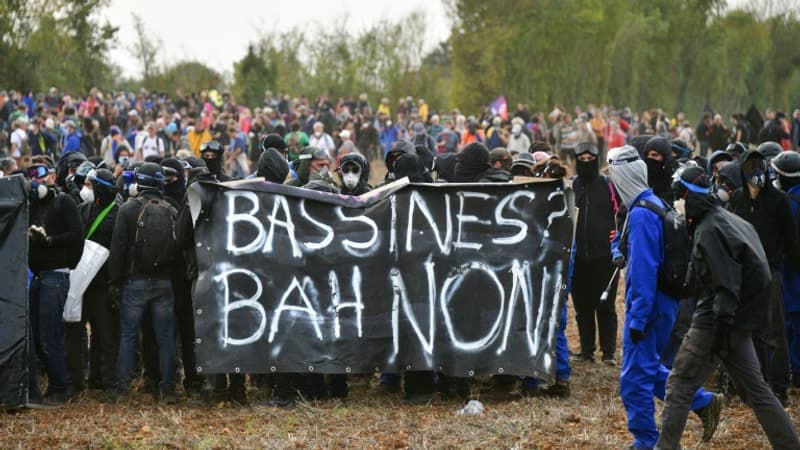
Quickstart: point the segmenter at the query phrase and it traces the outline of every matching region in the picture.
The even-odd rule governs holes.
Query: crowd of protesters
[[[594,364],[598,337],[602,364],[618,365],[616,279],[624,267],[626,276],[620,390],[635,448],[675,448],[690,409],[702,419],[704,440],[712,439],[726,394],[738,393],[752,408],[774,446],[800,446],[782,407],[789,403],[788,387],[800,385],[800,154],[800,110],[790,120],[781,112],[734,114],[728,126],[718,114],[704,112],[695,126],[681,113],[670,119],[661,109],[640,112],[591,106],[569,112],[558,106],[548,113],[532,112],[522,103],[507,119],[487,109],[475,116],[434,111],[423,99],[404,98],[391,104],[385,97],[374,106],[366,95],[337,100],[266,94],[262,105],[253,109],[240,105],[227,93],[103,93],[95,89],[77,98],[52,88],[45,96],[0,91],[0,170],[4,176],[20,173],[28,178],[31,194],[29,245],[31,323],[35,358],[31,358],[30,403],[54,405],[78,399],[86,389],[102,390],[109,401],[124,401],[134,395],[132,381],[142,378],[141,390],[171,404],[190,398],[247,404],[258,390],[270,406],[291,406],[297,400],[348,397],[348,377],[311,374],[233,374],[204,377],[195,372],[192,296],[197,275],[191,220],[186,197],[186,187],[197,180],[224,181],[252,177],[323,191],[357,196],[372,189],[371,161],[384,161],[387,173],[382,183],[408,177],[411,182],[508,183],[518,176],[561,179],[574,190],[579,210],[572,260],[571,296],[581,344],[571,357],[578,364]],[[564,333],[568,316],[565,303],[558,333],[556,383],[544,387],[537,379],[496,376],[479,387],[470,381],[432,372],[384,373],[380,379],[381,390],[404,393],[410,403],[428,403],[436,392],[465,399],[476,392],[504,399],[544,395],[559,397],[570,395],[570,354]],[[61,322],[70,271],[79,259],[85,238],[110,249],[110,257],[85,293],[81,322]],[[681,252],[672,247],[665,223],[674,205],[683,205],[694,239]],[[677,260],[697,289],[675,290],[662,283],[663,267]],[[716,394],[699,387],[715,367],[718,357],[735,386],[720,385]],[[664,429],[671,432],[659,441],[652,398],[665,399]],[[44,395],[38,389],[41,374],[48,378]]]

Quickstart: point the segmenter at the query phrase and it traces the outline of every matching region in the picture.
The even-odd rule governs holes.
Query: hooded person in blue
[[[664,400],[666,381],[670,372],[661,362],[661,352],[669,341],[679,307],[679,301],[663,292],[657,288],[658,269],[664,258],[663,225],[662,220],[655,212],[643,207],[634,207],[635,203],[642,200],[659,205],[664,204],[648,187],[648,177],[647,166],[633,146],[626,146],[613,151],[609,156],[609,167],[610,177],[623,204],[628,208],[627,241],[628,268],[626,274],[626,313],[623,331],[623,344],[622,367],[620,378],[620,394],[627,413],[628,428],[634,437],[633,449],[649,449],[654,447],[659,436],[654,417],[654,396]],[[704,429],[716,426],[703,411],[712,401],[714,395],[700,388],[695,394],[691,407],[703,420]]]
[[[791,369],[791,385],[800,386],[800,261],[788,259],[783,268],[784,304],[786,312],[786,324],[788,347]],[[796,228],[800,228],[800,154],[790,151],[780,153],[771,162],[771,167],[775,170],[776,178],[773,185],[783,191],[789,196],[790,205]]]

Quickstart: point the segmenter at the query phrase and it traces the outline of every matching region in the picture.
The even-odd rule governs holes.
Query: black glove
[[[629,331],[630,338],[633,344],[636,344],[641,341],[645,338],[645,332],[637,329],[630,328]]]
[[[120,287],[116,285],[109,285],[109,297],[110,305],[112,310],[119,310],[122,296]]]
[[[731,334],[730,325],[724,322],[718,321],[714,323],[712,340],[711,345],[711,352],[721,358],[725,358],[728,354],[731,348]]]

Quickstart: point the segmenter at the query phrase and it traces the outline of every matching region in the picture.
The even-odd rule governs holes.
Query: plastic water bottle
[[[458,411],[458,415],[480,415],[484,410],[484,405],[480,401],[474,400],[470,400],[465,406]]]

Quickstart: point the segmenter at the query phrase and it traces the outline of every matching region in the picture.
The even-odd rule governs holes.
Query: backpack
[[[149,275],[161,275],[175,259],[177,250],[176,225],[177,211],[162,198],[151,198],[147,199],[139,198],[142,207],[137,218],[135,236],[132,253],[133,257],[133,265],[139,272]]]
[[[658,289],[669,295],[679,299],[688,297],[689,291],[686,276],[691,257],[692,243],[687,228],[685,217],[675,209],[666,205],[658,205],[645,200],[639,200],[632,207],[643,207],[659,215],[662,221],[664,246],[664,258],[658,273]]]

